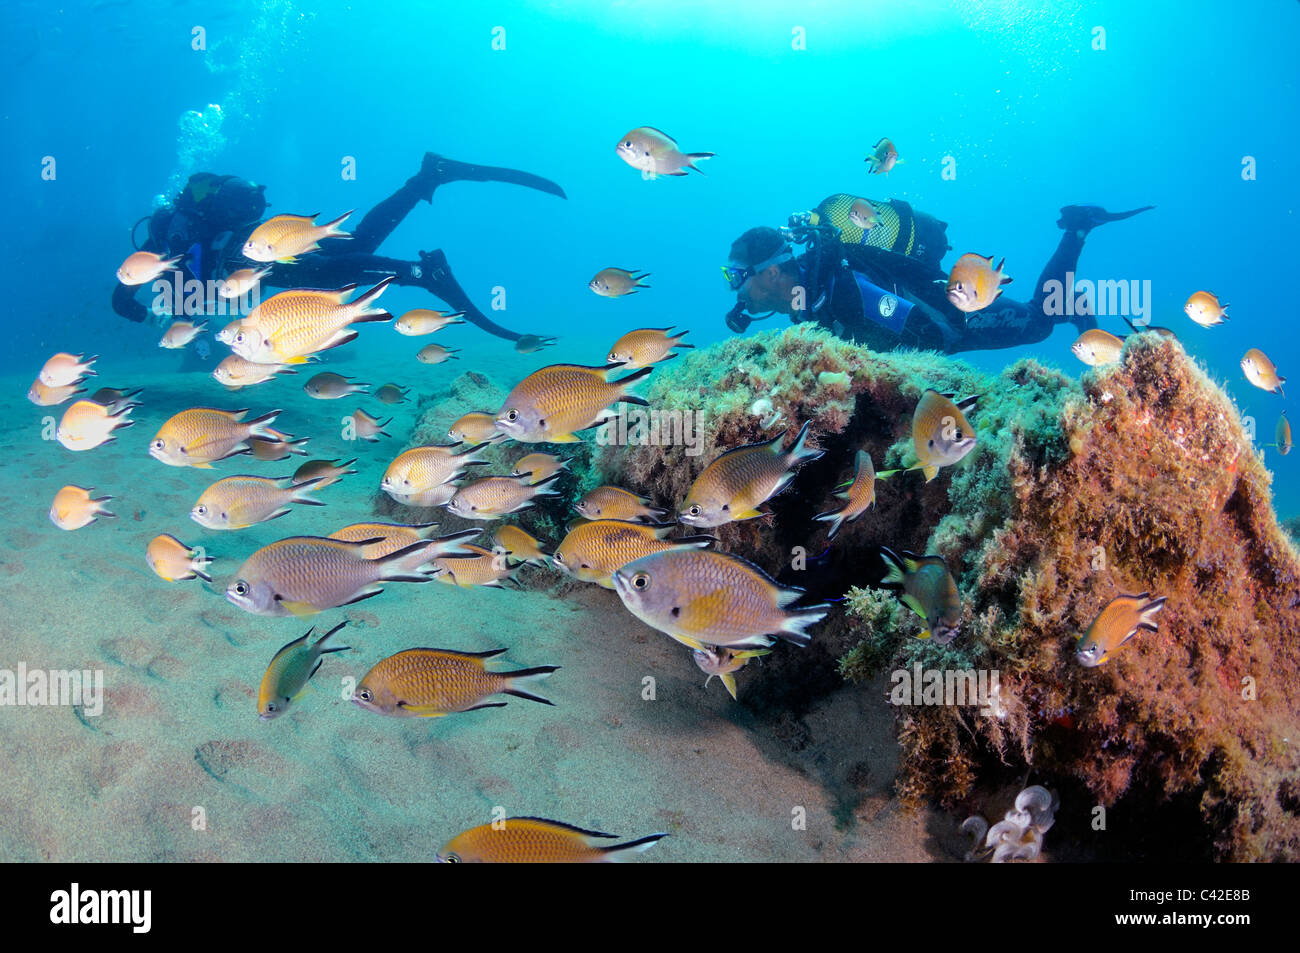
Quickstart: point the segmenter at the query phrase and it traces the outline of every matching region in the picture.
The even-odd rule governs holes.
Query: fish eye
[[[236,595],[242,596],[248,594],[248,586],[244,581],[240,580],[235,585],[233,588]]]
[[[152,442],[151,447],[152,449],[161,450],[164,448],[164,441],[160,439],[157,439]]]
[[[199,515],[206,515],[207,511],[206,505],[200,504],[195,508],[195,512]]]
[[[453,853],[454,854],[448,854],[444,859],[446,863],[461,863],[462,859],[458,855]]]
[[[371,701],[373,696],[370,690],[366,689],[362,689],[357,694],[358,698],[364,701]]]
[[[268,702],[266,706],[266,713],[272,713],[278,710],[278,707],[275,702]]]
[[[511,409],[506,415],[506,419],[513,422],[518,419],[518,410]]]
[[[700,506],[697,504],[691,506],[688,511],[688,514],[692,516],[700,516],[702,511]]]
[[[650,579],[647,573],[642,572],[637,574],[632,578],[631,582],[634,587],[640,590],[645,590],[649,586]]]

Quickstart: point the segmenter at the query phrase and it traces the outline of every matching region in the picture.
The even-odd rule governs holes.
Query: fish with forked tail
[[[664,833],[657,833],[621,844],[601,845],[596,839],[616,840],[615,835],[580,828],[560,822],[537,817],[515,817],[477,827],[458,835],[447,842],[437,854],[437,860],[442,863],[571,863],[616,862],[645,851],[668,835]]]
[[[810,420],[803,425],[790,451],[783,450],[784,432],[769,441],[740,447],[727,451],[707,465],[693,483],[678,515],[680,521],[696,527],[713,527],[734,521],[758,518],[766,514],[759,507],[786,488],[793,479],[799,466],[822,456],[825,451],[806,448],[810,425]]]
[[[506,672],[487,671],[484,663],[509,651],[504,648],[475,653],[429,648],[416,648],[403,651],[382,660],[369,670],[356,687],[351,700],[362,708],[380,714],[402,717],[440,717],[450,714],[504,706],[506,702],[489,702],[484,700],[494,695],[504,694],[548,705],[555,703],[526,689],[534,682],[550,676],[559,666],[542,666]]]
[[[934,638],[937,645],[950,643],[959,633],[961,610],[960,596],[955,582],[943,558],[937,555],[921,556],[905,551],[901,555],[882,545],[879,551],[887,570],[879,585],[896,590],[900,601],[927,622],[928,628],[918,636],[922,639]]]
[[[259,687],[257,706],[259,717],[265,720],[271,720],[283,714],[293,702],[299,700],[306,691],[311,678],[322,665],[322,655],[349,650],[351,646],[337,646],[325,647],[326,642],[347,624],[346,619],[328,631],[314,643],[308,645],[308,640],[314,632],[314,627],[301,637],[288,643],[279,650],[270,662]]]
[[[1151,599],[1150,593],[1145,591],[1135,595],[1120,595],[1113,599],[1103,608],[1086,632],[1080,636],[1075,659],[1084,667],[1097,667],[1109,660],[1111,653],[1128,642],[1140,631],[1157,632],[1155,616],[1164,608],[1166,597]]]

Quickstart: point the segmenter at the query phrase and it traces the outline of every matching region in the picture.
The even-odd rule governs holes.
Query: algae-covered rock
[[[1294,738],[1300,722],[1296,677],[1300,664],[1300,557],[1277,523],[1269,492],[1270,477],[1250,445],[1232,401],[1189,359],[1177,342],[1149,334],[1131,340],[1120,364],[1085,373],[1083,395],[1069,399],[1059,419],[1060,436],[1045,450],[1036,442],[1018,444],[1007,463],[1014,495],[1011,517],[981,546],[970,609],[991,621],[977,632],[993,665],[1009,670],[1024,729],[1018,753],[1039,771],[1079,778],[1101,805],[1112,805],[1133,786],[1160,798],[1189,794],[1197,799],[1219,855],[1236,859],[1300,857],[1300,815],[1285,806],[1283,784],[1300,770]],[[1099,669],[1082,669],[1073,658],[1076,638],[1116,594],[1146,591],[1168,599],[1156,633],[1142,631]],[[930,793],[951,796],[961,793],[925,777],[922,730],[910,747],[913,784]],[[982,719],[977,733],[1003,750],[1008,746],[994,719]],[[968,754],[974,746],[957,739],[953,749]],[[942,722],[944,713],[924,712],[921,719]]]
[[[653,408],[700,412],[705,450],[694,457],[682,446],[599,447],[581,484],[618,483],[675,511],[702,468],[724,450],[786,433],[787,448],[804,420],[825,456],[804,466],[789,489],[772,501],[772,517],[719,527],[719,547],[753,560],[785,583],[806,588],[809,600],[849,595],[843,609],[830,612],[805,650],[784,646],[742,676],[740,701],[762,715],[795,713],[845,685],[899,669],[996,671],[999,697],[985,716],[972,707],[904,704],[895,709],[903,759],[897,788],[906,801],[955,803],[1001,771],[1073,786],[1097,804],[1154,817],[1170,799],[1192,804],[1214,853],[1234,859],[1300,857],[1300,800],[1288,786],[1300,773],[1295,740],[1300,737],[1300,556],[1271,509],[1268,473],[1254,454],[1232,403],[1175,342],[1152,334],[1132,336],[1120,364],[1086,371],[1081,384],[1030,359],[990,376],[958,360],[926,352],[875,353],[804,326],[724,342],[657,369],[642,391]],[[867,448],[879,471],[911,465],[910,416],[925,388],[980,400],[969,417],[979,441],[968,457],[927,484],[919,472],[901,472],[877,483],[877,505],[827,543],[814,514],[835,508],[834,486],[851,476],[853,455]],[[925,626],[878,588],[880,546],[943,555],[963,595],[962,635],[946,647],[914,638]],[[1076,639],[1116,594],[1147,592],[1168,599],[1156,633],[1142,631],[1100,668],[1084,669],[1074,659]]]

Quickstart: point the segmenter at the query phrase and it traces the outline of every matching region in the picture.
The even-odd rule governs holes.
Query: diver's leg
[[[420,170],[392,195],[372,208],[352,233],[352,243],[344,248],[343,243],[332,243],[322,246],[322,251],[330,255],[354,252],[373,253],[415,206],[418,201],[431,202],[438,186],[456,181],[494,181],[520,185],[566,198],[565,193],[556,183],[530,173],[506,168],[476,165],[449,159],[430,151],[424,157]]]
[[[1034,315],[1047,323],[1049,329],[1056,324],[1068,320],[1072,321],[1081,333],[1098,325],[1089,302],[1083,301],[1075,302],[1071,315],[1066,314],[1067,309],[1062,306],[1052,308],[1054,313],[1048,314],[1047,303],[1050,296],[1059,304],[1067,295],[1073,297],[1073,279],[1088,231],[1084,229],[1067,228],[1063,233],[1060,242],[1040,274],[1028,307]]]
[[[277,264],[262,281],[263,285],[280,288],[306,288],[331,290],[354,284],[364,287],[370,286],[388,277],[396,275],[398,284],[409,283],[402,280],[403,275],[410,275],[412,263],[376,255],[347,252],[349,253],[322,254],[316,253],[304,256],[292,264],[284,265]]]
[[[464,312],[464,318],[491,334],[510,341],[518,340],[522,335],[498,325],[482,313],[472,302],[453,276],[442,251],[422,252],[418,263],[367,254],[309,255],[299,259],[296,264],[275,269],[263,282],[274,287],[305,287],[325,289],[339,288],[355,283],[365,288],[393,275],[397,285],[420,287],[432,293],[454,309]]]
[[[411,211],[424,194],[418,175],[410,179],[392,195],[372,207],[353,231],[351,242],[330,242],[322,245],[321,252],[331,257],[354,253],[373,254],[381,244]]]
[[[1060,308],[1061,313],[1047,314],[1046,304],[1051,291],[1055,291],[1055,301],[1062,302],[1065,296],[1073,296],[1072,278],[1076,272],[1079,258],[1086,239],[1091,230],[1099,225],[1128,218],[1155,207],[1149,206],[1112,214],[1099,206],[1076,205],[1062,208],[1057,224],[1064,232],[1055,251],[1043,269],[1029,304],[1030,311],[1036,318],[1040,316],[1051,325],[1070,320],[1081,333],[1097,326],[1090,302],[1075,302],[1071,309],[1075,314],[1067,316],[1065,307]],[[1072,279],[1067,284],[1067,275]]]
[[[457,310],[464,312],[464,318],[491,334],[512,341],[518,340],[522,335],[498,325],[482,313],[474,304],[452,274],[444,254],[440,249],[428,253],[420,251],[420,275],[408,282],[402,282],[399,278],[399,283],[418,284]]]

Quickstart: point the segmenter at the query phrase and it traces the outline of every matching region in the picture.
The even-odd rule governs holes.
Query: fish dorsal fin
[[[640,128],[653,132],[666,139],[676,148],[677,144],[676,141],[673,137],[662,130],[655,127],[645,126]]]
[[[467,657],[482,659],[488,659],[496,657],[506,653],[509,648],[501,648],[497,649],[487,650],[481,652],[471,653],[470,652],[456,653]]]
[[[305,643],[314,632],[314,625],[307,633],[302,636],[287,643],[278,650],[273,659],[277,658],[292,647]]]
[[[386,542],[386,536],[376,536],[354,541],[334,540],[330,541],[349,548],[353,548],[359,551],[370,545]]]
[[[947,572],[946,560],[940,555],[936,554],[919,555],[909,551],[904,551],[900,554],[903,559],[909,573],[914,573],[924,566],[929,565],[939,565]]]
[[[781,587],[778,591],[778,604],[783,607],[787,606],[798,600],[805,594],[805,590],[793,587]]]
[[[536,816],[521,816],[507,819],[505,821],[526,821],[545,824],[571,832],[585,836],[609,839],[617,839],[617,835],[604,832],[581,828],[575,825]]]

